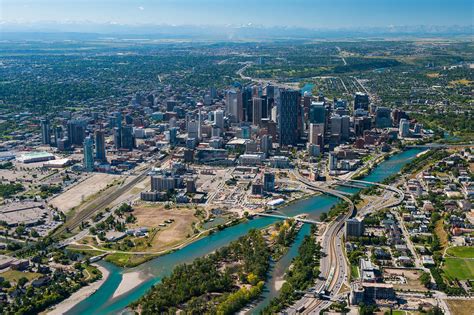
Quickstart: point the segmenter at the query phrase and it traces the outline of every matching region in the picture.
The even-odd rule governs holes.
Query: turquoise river
[[[152,286],[160,281],[165,276],[169,274],[176,265],[190,262],[196,258],[210,253],[245,234],[251,229],[261,229],[273,223],[278,219],[268,218],[256,218],[228,228],[198,240],[175,252],[154,259],[135,268],[123,269],[105,262],[99,263],[110,271],[110,275],[101,287],[93,294],[78,304],[65,314],[71,315],[80,314],[118,314],[132,302],[144,295]],[[306,224],[300,231],[294,243],[287,253],[281,260],[274,264],[262,298],[250,313],[256,313],[268,304],[271,298],[278,294],[273,283],[280,277],[291,262],[291,259],[297,255],[297,249],[304,236],[308,234],[310,229]],[[317,219],[320,214],[329,210],[338,200],[334,197],[323,195],[317,195],[310,198],[297,201],[279,209],[284,214],[292,216],[302,213],[308,214],[310,218]],[[377,166],[364,180],[375,182],[383,181],[387,177],[400,171],[403,166],[422,151],[419,149],[410,149],[397,154]],[[148,280],[144,280],[138,287],[116,298],[112,298],[114,293],[121,281],[123,272],[137,271],[146,276]],[[353,193],[358,189],[343,187],[337,189]]]

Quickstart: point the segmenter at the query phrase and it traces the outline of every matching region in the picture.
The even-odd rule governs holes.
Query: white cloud
[[[139,6],[138,8],[141,12],[142,11],[145,9],[143,6]]]

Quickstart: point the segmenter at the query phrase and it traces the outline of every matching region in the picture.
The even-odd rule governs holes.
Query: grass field
[[[441,219],[436,222],[435,228],[435,232],[439,239],[440,239],[440,243],[441,247],[443,250],[447,247],[449,243],[448,240],[448,236],[445,230],[444,229],[444,221]]]
[[[459,258],[445,258],[445,261],[443,269],[445,274],[447,278],[452,280],[454,279],[463,280],[474,279],[474,260]]]
[[[118,253],[114,253],[106,256],[105,260],[114,264],[118,266],[125,267],[134,267],[154,258],[158,256],[156,255],[140,255],[132,254]]]
[[[38,273],[28,272],[24,272],[16,270],[8,270],[8,271],[1,273],[0,272],[0,276],[4,278],[8,281],[17,283],[20,278],[24,277],[28,279],[30,281],[38,278],[42,275]]]
[[[446,253],[448,257],[449,256],[463,258],[474,258],[474,247],[460,246],[458,247],[452,247],[446,250],[448,251]]]
[[[471,315],[474,307],[474,300],[446,300],[447,303],[452,315]]]

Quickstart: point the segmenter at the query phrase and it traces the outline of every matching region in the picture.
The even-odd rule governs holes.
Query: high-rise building
[[[379,129],[388,128],[392,126],[391,115],[391,109],[390,109],[386,107],[378,107],[375,112],[375,122],[376,128],[381,128]]]
[[[241,129],[241,138],[246,139],[250,139],[251,134],[251,130],[249,126],[242,126]]]
[[[121,148],[121,127],[115,127],[113,130],[114,143],[115,147],[117,150]]]
[[[64,135],[62,126],[57,126],[55,127],[54,128],[54,141],[57,148],[58,145],[58,141],[64,138]]]
[[[115,128],[115,127],[120,128],[122,124],[122,113],[120,112],[112,112],[110,120],[111,126]]]
[[[346,109],[347,107],[347,101],[343,99],[338,99],[334,101],[334,107],[337,109]]]
[[[219,110],[214,111],[214,121],[215,125],[221,129],[221,131],[224,127],[224,113],[221,109],[217,109]]]
[[[189,122],[188,120],[187,128],[188,138],[191,138],[198,139],[198,129],[199,131],[198,122],[195,120],[190,120]]]
[[[252,105],[252,89],[246,87],[242,89],[242,90],[239,94],[238,102],[241,107],[243,110],[243,119],[240,119],[246,121],[251,122],[253,118]]]
[[[166,103],[166,109],[169,113],[170,112],[174,111],[175,106],[179,105],[178,104],[176,100],[167,100]]]
[[[133,150],[135,140],[133,136],[133,127],[130,125],[126,125],[122,127],[121,132],[121,149],[132,150]]]
[[[265,94],[267,97],[268,98],[274,98],[275,96],[275,86],[269,85],[268,84],[265,88]]]
[[[106,154],[105,139],[104,131],[100,130],[96,130],[95,133],[95,141],[96,155],[96,159],[99,161],[103,162],[107,162]]]
[[[370,130],[372,125],[371,120],[369,117],[358,117],[354,119],[354,131],[356,136],[362,136],[365,130]]]
[[[265,172],[263,178],[263,190],[267,192],[273,192],[275,189],[275,173]]]
[[[151,176],[151,190],[153,191],[164,192],[172,190],[176,188],[176,184],[175,180],[172,176],[164,175],[157,175],[155,176]]]
[[[399,127],[399,137],[408,137],[410,134],[410,123],[407,119],[403,118],[400,120]]]
[[[262,117],[262,113],[263,99],[261,98],[253,98],[252,102],[253,107],[252,111],[253,115],[252,120],[252,124],[256,126],[259,126],[261,122]]]
[[[337,115],[335,115],[331,117],[331,135],[341,135],[342,133],[342,120],[341,116]]]
[[[291,90],[283,90],[280,94],[278,115],[279,114],[278,120],[279,128],[279,138],[280,146],[296,145],[298,140],[298,115],[300,111],[300,103],[301,95],[299,91]]]
[[[348,219],[345,223],[345,235],[346,237],[353,236],[358,237],[362,235],[363,235],[364,225],[363,227],[363,222],[355,218],[351,218],[353,219]]]
[[[272,137],[269,135],[263,135],[261,138],[260,147],[260,151],[264,153],[269,153],[272,149]]]
[[[93,146],[93,142],[92,138],[89,136],[85,138],[83,145],[83,153],[84,155],[83,160],[83,164],[84,170],[88,172],[92,172],[94,169],[94,163]]]
[[[49,121],[48,119],[42,119],[41,122],[41,128],[42,144],[51,144],[50,126]]]
[[[177,134],[178,128],[176,127],[174,127],[169,129],[169,141],[171,145],[175,145],[177,142]]]
[[[68,122],[68,136],[70,144],[73,145],[79,146],[83,144],[85,136],[86,125],[86,121],[82,120],[72,120]]]
[[[364,109],[362,110],[368,111],[369,107],[369,96],[365,93],[357,92],[354,97],[354,105],[353,109],[355,110],[360,109]]]
[[[342,116],[341,117],[341,136],[342,140],[347,140],[349,139],[350,131],[350,118],[348,115],[344,115]]]
[[[329,164],[328,166],[330,171],[338,169],[337,168],[337,155],[333,153],[329,153]]]
[[[225,101],[226,105],[226,110],[227,116],[229,116],[232,122],[239,122],[242,116],[242,107],[239,108],[238,95],[236,91],[234,90],[230,90],[226,92],[226,97]]]
[[[318,124],[323,123],[323,125],[326,121],[326,109],[324,105],[324,102],[313,102],[310,107],[309,112],[309,122],[312,123],[316,123]]]
[[[209,91],[209,94],[212,99],[216,99],[218,95],[217,90],[215,87],[211,87]]]
[[[319,135],[323,135],[324,137],[324,123],[310,123],[309,132],[309,142],[312,144],[317,144],[317,140]]]

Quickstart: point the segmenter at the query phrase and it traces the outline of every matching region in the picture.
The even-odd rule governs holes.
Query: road
[[[348,286],[348,278],[349,272],[348,263],[343,250],[343,227],[346,220],[353,215],[355,208],[352,202],[349,198],[337,191],[323,186],[318,186],[304,178],[297,171],[293,171],[296,178],[310,189],[334,196],[346,201],[349,205],[349,209],[345,214],[341,215],[329,224],[323,236],[322,247],[324,255],[321,259],[320,264],[320,277],[316,280],[315,285],[309,290],[317,292],[326,285],[332,299],[336,297],[344,284]],[[296,309],[304,308],[303,314],[319,314],[320,311],[328,307],[333,302],[318,299],[311,294],[306,294],[291,307],[284,311],[290,314],[296,313]],[[329,283],[327,284],[332,268],[334,271],[333,276]]]
[[[298,85],[296,84],[292,84],[281,83],[274,80],[262,79],[255,79],[249,76],[245,76],[244,73],[245,70],[250,67],[255,63],[253,62],[245,62],[243,67],[236,71],[236,75],[240,76],[243,79],[252,81],[258,84],[264,85],[266,84],[281,87],[279,88],[294,89],[298,89]]]
[[[85,209],[80,212],[72,219],[64,224],[52,235],[58,237],[67,230],[71,231],[79,226],[84,222],[91,218],[95,213],[108,207],[117,199],[122,196],[147,177],[151,169],[156,166],[155,164],[155,160],[152,160],[146,168],[137,176],[108,195],[93,202]],[[78,233],[58,243],[57,247],[64,247],[85,237],[89,233],[89,229],[84,229]],[[160,165],[170,160],[174,152],[171,152],[167,157],[159,162]],[[104,217],[99,222],[104,220],[114,212],[110,208],[110,211],[105,213]],[[136,196],[132,196],[122,201],[126,203],[129,202],[136,198]]]

